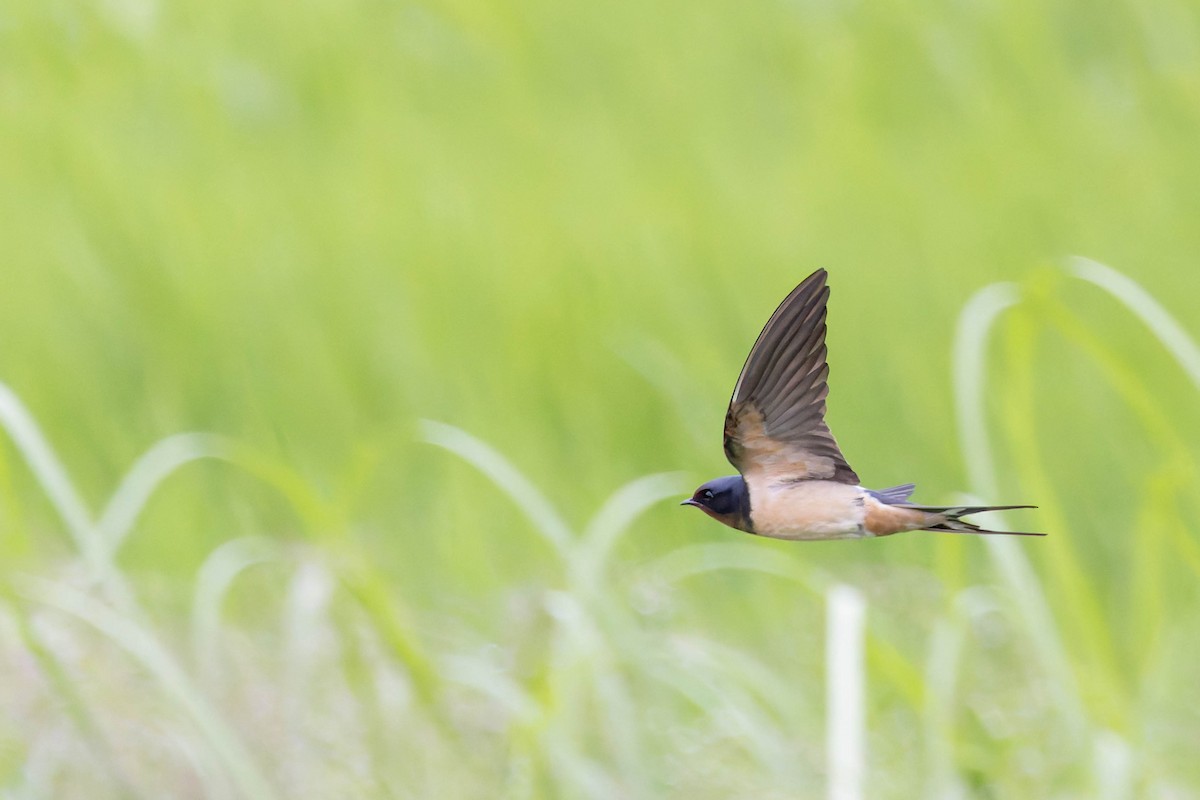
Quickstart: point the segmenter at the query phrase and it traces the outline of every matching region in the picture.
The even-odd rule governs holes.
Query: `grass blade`
[[[0,381],[0,424],[9,434],[67,527],[68,532],[94,578],[118,589],[121,596],[125,594],[123,582],[113,568],[106,549],[100,539],[90,513],[61,462],[31,414],[10,387]]]
[[[195,433],[184,433],[167,437],[157,442],[142,455],[127,472],[102,513],[96,527],[98,536],[112,559],[130,532],[138,516],[161,482],[178,468],[194,460],[209,457],[226,457],[230,449],[224,438],[213,434]]]
[[[245,537],[226,542],[214,549],[201,565],[197,575],[192,604],[192,633],[193,657],[201,676],[207,679],[216,679],[218,664],[217,657],[220,651],[220,610],[223,598],[238,575],[249,567],[275,559],[279,556],[279,547],[274,541],[261,537]]]
[[[623,533],[628,531],[634,520],[655,504],[666,498],[683,492],[683,473],[663,473],[644,476],[623,486],[608,499],[588,524],[579,543],[572,552],[571,563],[576,580],[587,590],[594,587],[603,577],[611,551]]]
[[[229,727],[167,650],[150,633],[135,622],[71,587],[43,579],[29,578],[21,581],[22,593],[36,601],[55,608],[89,624],[132,656],[159,684],[169,698],[190,718],[227,771],[242,796],[251,800],[270,800],[277,796],[233,730]]]
[[[977,498],[994,497],[999,494],[985,411],[987,350],[990,336],[999,316],[1018,301],[1019,295],[1014,284],[993,284],[980,289],[968,300],[959,317],[953,355],[952,375],[963,460],[967,468],[972,494]],[[1073,738],[1080,742],[1091,728],[1068,655],[1052,619],[1042,587],[1019,542],[1009,537],[986,537],[985,542],[997,570],[1006,585],[1045,669],[1057,685],[1056,695]]]
[[[569,550],[573,537],[567,525],[545,496],[498,451],[455,426],[423,419],[420,424],[424,440],[456,454],[475,467],[510,497],[533,524],[536,530],[564,557]]]
[[[1068,271],[1076,277],[1094,284],[1107,291],[1147,325],[1152,332],[1177,361],[1196,387],[1200,391],[1200,345],[1164,307],[1137,282],[1120,272],[1099,262],[1083,257],[1075,256],[1068,263]]]

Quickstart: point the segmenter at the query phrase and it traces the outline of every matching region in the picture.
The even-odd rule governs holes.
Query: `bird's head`
[[[704,484],[698,488],[690,499],[683,501],[681,505],[696,506],[719,522],[739,530],[753,532],[750,517],[750,509],[749,494],[745,483],[740,475],[715,479]]]

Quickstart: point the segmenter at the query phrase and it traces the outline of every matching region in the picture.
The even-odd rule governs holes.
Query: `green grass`
[[[0,12],[0,384],[0,564],[0,796],[493,797],[807,797],[825,792],[825,589],[856,586],[867,600],[867,797],[1189,797],[1200,794],[1199,598],[1200,319],[1200,8],[1171,0],[1088,4],[606,3],[40,2],[17,0]],[[774,304],[818,265],[830,270],[831,427],[868,486],[918,481],[918,499],[1038,503],[1008,525],[1051,532],[1047,540],[1017,541],[912,534],[878,542],[793,544],[745,538],[669,502],[727,470],[717,432],[737,369]]]

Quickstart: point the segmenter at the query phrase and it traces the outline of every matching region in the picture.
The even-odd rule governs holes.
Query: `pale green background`
[[[241,443],[236,463],[190,463],[157,488],[117,558],[139,605],[126,607],[85,583],[74,544],[10,438],[0,439],[0,545],[7,596],[0,670],[0,791],[11,797],[201,796],[229,791],[294,797],[808,797],[824,791],[823,599],[798,583],[758,571],[718,569],[737,554],[857,585],[870,600],[868,797],[1196,797],[1200,793],[1197,617],[1199,396],[1175,361],[1114,299],[1062,272],[1072,253],[1100,260],[1138,281],[1195,336],[1200,326],[1200,8],[1177,0],[1111,2],[542,2],[16,1],[0,8],[0,374],[38,421],[91,509],[100,509],[134,458],[177,431],[211,431]],[[746,351],[777,301],[817,266],[830,270],[831,427],[867,486],[917,481],[923,502],[950,502],[969,487],[954,416],[950,352],[958,313],[975,290],[995,281],[1017,281],[1030,299],[1002,320],[987,374],[1002,501],[1042,505],[1007,522],[1053,534],[1019,542],[1046,592],[1039,619],[1062,639],[1066,662],[1056,674],[983,541],[915,533],[885,541],[802,545],[744,539],[668,499],[626,526],[593,596],[566,577],[559,557],[502,489],[456,455],[422,441],[419,418],[449,423],[496,448],[579,530],[616,488],[647,473],[684,471],[678,492],[729,470],[719,447],[723,408]],[[176,695],[158,688],[162,674],[50,602],[29,576],[59,580],[147,631],[189,676]],[[277,542],[269,561],[232,580],[218,631],[193,654],[196,570],[223,543],[249,535]],[[713,569],[666,585],[657,559],[692,545],[722,545]],[[929,679],[941,646],[961,639],[956,686]],[[188,696],[221,720],[216,733],[194,723]],[[562,621],[575,600],[596,624]],[[1074,684],[1078,716],[1061,711]]]

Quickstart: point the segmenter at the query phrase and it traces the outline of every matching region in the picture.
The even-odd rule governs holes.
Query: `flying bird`
[[[696,506],[720,523],[752,534],[790,540],[852,539],[883,536],[915,530],[978,534],[1045,535],[1038,533],[986,530],[961,518],[979,512],[1031,508],[1035,506],[924,506],[908,502],[916,485],[911,483],[880,490],[866,489],[845,459],[825,421],[828,374],[826,336],[827,272],[820,268],[795,288],[771,316],[748,356],[733,392],[724,425],[724,451],[739,475],[717,478],[699,487],[683,505]]]

